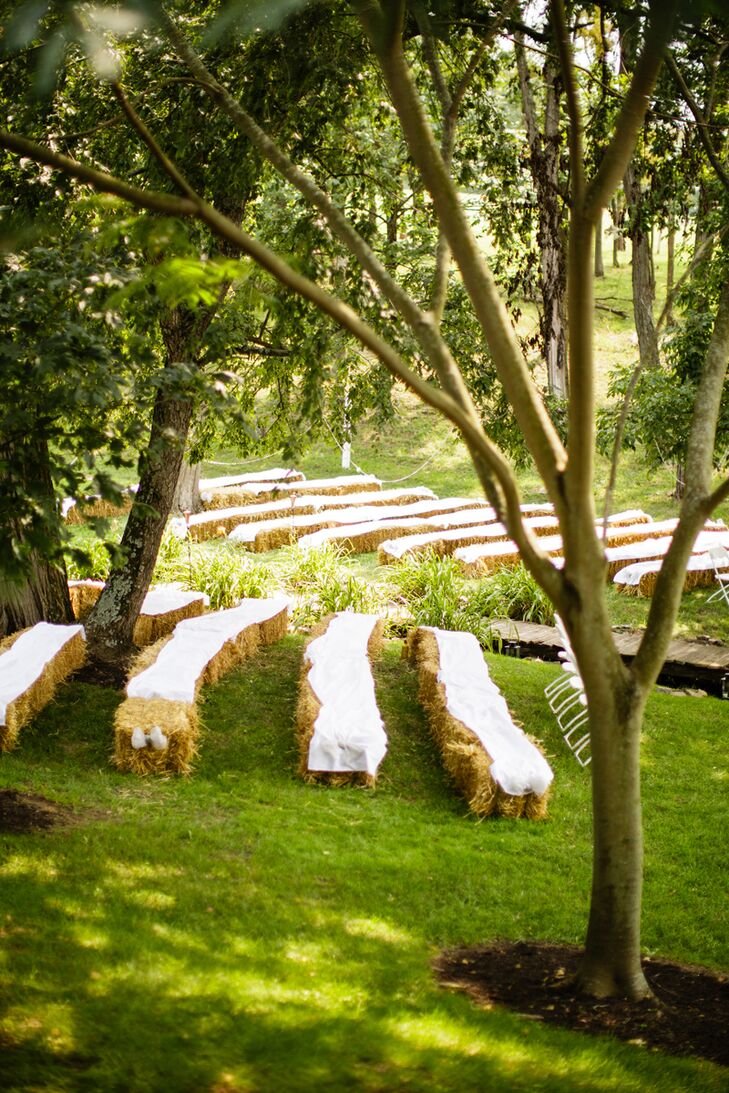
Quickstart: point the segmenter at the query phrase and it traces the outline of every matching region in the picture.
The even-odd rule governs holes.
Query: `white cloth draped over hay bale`
[[[459,549],[473,544],[490,543],[508,540],[508,532],[504,525],[497,522],[487,524],[459,527],[454,519],[456,525],[445,528],[441,531],[426,533],[383,542],[379,549],[379,564],[390,564],[400,560],[407,555],[411,556],[431,550],[440,556],[452,555]],[[559,526],[556,516],[540,516],[526,519],[524,523],[536,536],[549,535]]]
[[[259,647],[276,641],[287,632],[290,599],[282,596],[269,599],[246,599],[234,608],[210,613],[178,623],[172,635],[143,651],[133,663],[126,689],[126,698],[116,712],[114,763],[121,770],[140,774],[169,772],[189,773],[197,748],[198,723],[197,700],[201,686],[216,681],[234,666],[255,653]]]
[[[613,582],[620,591],[629,595],[649,597],[653,595],[663,562],[662,558],[633,563],[620,569],[613,578]],[[687,563],[683,585],[683,591],[689,591],[698,587],[705,587],[714,583],[716,568],[729,570],[729,558],[725,561],[716,560],[708,553],[697,553],[690,556]]]
[[[203,541],[228,533],[231,529],[250,523],[305,515],[344,508],[402,505],[435,499],[435,494],[425,487],[415,487],[409,490],[388,490],[339,495],[333,494],[328,495],[316,494],[303,497],[294,496],[280,500],[213,510],[191,515],[188,525],[183,518],[177,517],[170,521],[169,531],[183,538],[188,534],[193,541]]]
[[[553,774],[542,752],[514,722],[504,697],[491,679],[479,643],[473,634],[421,627],[409,634],[407,648],[418,669],[420,699],[427,713],[433,735],[443,758],[444,765],[473,812],[479,816],[544,818]]]
[[[245,524],[233,529],[228,539],[255,552],[266,552],[299,540],[320,531],[364,524],[394,523],[416,517],[429,523],[445,511],[448,515],[443,518],[458,524],[459,513],[456,507],[464,499],[446,499],[442,502],[435,499],[406,505],[376,506],[363,505],[334,509],[324,509],[315,514],[289,515],[277,519]]]
[[[291,482],[252,482],[236,487],[210,491],[208,499],[203,501],[205,508],[210,509],[222,508],[237,504],[242,505],[253,502],[288,498],[295,493],[297,497],[315,494],[340,494],[381,490],[381,481],[372,475],[346,475],[331,478]]]
[[[52,699],[56,687],[83,664],[86,652],[85,633],[82,625],[64,625],[39,622],[33,627],[13,635],[3,643],[0,653],[0,752],[14,747],[20,730]]]
[[[350,553],[364,553],[376,551],[381,543],[389,539],[403,535],[419,534],[434,530],[432,525],[425,517],[411,517],[398,520],[379,520],[358,524],[352,524],[342,527],[325,529],[302,537],[298,543],[304,549],[318,548],[328,543],[334,543],[344,551]]]
[[[640,542],[658,536],[672,533],[676,526],[677,520],[655,522],[639,510],[631,510],[627,512],[618,513],[611,517],[604,532],[604,544],[615,546]],[[501,568],[517,566],[520,561],[520,550],[512,540],[490,546],[481,546],[476,544],[458,549],[454,552],[464,576],[471,577],[486,576]],[[540,538],[539,548],[551,557],[560,558],[564,550],[560,534]],[[596,526],[596,533],[603,539],[603,525],[600,521]],[[623,523],[626,519],[634,522]],[[706,526],[715,526],[708,522]]]
[[[304,666],[300,685],[296,719],[300,756],[300,773],[305,780],[322,782],[332,785],[374,785],[378,768],[387,750],[387,739],[377,705],[371,663],[380,651],[384,624],[378,616],[342,612],[326,618],[313,632],[304,652]]]
[[[207,478],[199,480],[199,489],[201,493],[208,491],[250,483],[272,483],[282,481],[296,482],[305,480],[307,476],[295,468],[270,468],[265,470],[244,472],[232,475]]]
[[[619,571],[634,563],[664,558],[672,542],[672,536],[662,536],[657,538],[651,538],[638,542],[607,548],[605,552],[607,561],[607,579],[612,580]],[[729,547],[729,532],[720,530],[706,530],[699,533],[693,547],[692,554],[704,553],[716,545]]]
[[[184,590],[172,585],[161,585],[152,588],[147,592],[133,632],[133,642],[139,646],[146,646],[171,633],[177,624],[185,619],[200,616],[210,600],[203,592]],[[105,586],[103,581],[88,580],[68,581],[72,608],[77,621],[83,621],[93,608]]]
[[[513,541],[508,540],[487,545],[478,543],[456,549],[454,555],[464,576],[475,577],[487,576],[501,568],[518,566],[521,558],[519,549]],[[557,535],[540,538],[539,549],[551,557],[560,557],[563,550],[562,536]]]

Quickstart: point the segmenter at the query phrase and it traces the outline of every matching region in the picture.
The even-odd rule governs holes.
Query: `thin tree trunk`
[[[644,368],[655,368],[659,364],[658,341],[653,312],[655,289],[649,234],[644,231],[641,221],[644,202],[638,180],[632,163],[626,171],[624,181],[629,221],[628,233],[632,246],[632,261],[631,265],[634,318],[639,347],[640,361]]]
[[[566,253],[562,206],[559,184],[560,137],[559,76],[554,64],[549,60],[544,65],[544,81],[546,90],[543,132],[539,130],[523,43],[517,36],[516,51],[522,106],[530,152],[530,166],[538,197],[539,214],[537,239],[540,255],[540,287],[542,302],[540,324],[549,393],[566,400],[569,392],[565,308],[566,280]]]
[[[199,513],[202,509],[202,503],[199,486],[201,470],[201,464],[189,464],[186,459],[183,459],[172,505],[170,510],[180,514],[188,513]]]
[[[127,521],[121,543],[124,559],[121,565],[112,571],[102,594],[86,622],[90,658],[121,668],[133,650],[133,631],[153,574],[159,548],[173,500],[193,410],[193,400],[166,397],[160,390],[155,403],[148,450],[140,461],[140,482],[135,501]]]
[[[30,571],[26,579],[18,582],[3,580],[0,586],[0,636],[13,633],[42,621],[65,624],[74,622],[64,561],[50,562],[33,548],[29,553]],[[20,471],[24,493],[34,497],[39,503],[30,527],[11,516],[8,521],[11,537],[18,546],[28,543],[30,537],[41,532],[45,538],[57,540],[58,534],[55,497],[50,467],[48,448],[45,439],[36,437],[22,444],[6,442],[3,446],[5,454]],[[18,487],[17,480],[3,484],[3,489],[12,494]]]
[[[597,279],[605,277],[603,257],[603,211],[601,210],[596,228],[595,237],[594,262],[594,275]]]
[[[672,218],[668,226],[667,241],[667,257],[666,290],[667,307],[666,314],[666,325],[672,324],[673,319],[671,299],[675,282],[675,249],[676,229],[675,222]]]
[[[619,688],[596,707],[591,722],[593,816],[593,870],[589,918],[584,952],[577,978],[580,988],[595,997],[626,996],[635,1000],[651,994],[641,967],[640,934],[643,862],[642,819],[639,756],[643,701],[629,701],[626,693]]]

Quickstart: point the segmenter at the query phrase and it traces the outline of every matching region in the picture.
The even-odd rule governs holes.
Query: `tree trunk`
[[[666,284],[666,324],[669,325],[673,322],[672,305],[671,300],[675,282],[675,247],[676,229],[675,222],[673,219],[669,222],[667,237],[667,261]]]
[[[179,514],[190,513],[199,513],[202,509],[202,502],[200,494],[199,483],[201,471],[201,464],[189,464],[187,460],[183,459],[172,505],[171,510]]]
[[[625,251],[625,240],[623,236],[624,213],[617,195],[612,200],[610,206],[613,225],[612,264],[614,269],[620,268],[619,254]]]
[[[161,389],[156,398],[148,450],[140,461],[140,481],[134,504],[127,520],[121,543],[124,559],[121,565],[112,571],[101,596],[86,622],[90,658],[119,667],[125,663],[133,649],[133,631],[153,574],[159,548],[173,500],[193,410],[193,400],[166,397]]]
[[[594,261],[594,277],[601,278],[605,277],[603,257],[603,212],[601,209],[596,227],[595,238]]]
[[[632,163],[626,171],[624,181],[629,221],[628,234],[632,244],[632,291],[635,325],[638,341],[641,365],[645,368],[655,368],[659,364],[658,341],[653,312],[655,287],[649,234],[645,232],[641,222],[644,204],[639,182],[636,177]]]
[[[0,585],[0,637],[34,625],[40,621],[67,624],[74,621],[63,560],[52,562],[43,557],[36,549],[30,549],[28,557],[30,571],[26,577],[17,581],[3,579]],[[38,504],[30,526],[10,516],[7,522],[10,539],[21,549],[39,533],[57,546],[59,539],[58,518],[47,444],[43,438],[34,438],[22,444],[7,442],[3,445],[4,453],[12,462],[22,483],[22,492],[33,497]],[[17,477],[14,481],[0,483],[11,497],[18,489]]]
[[[566,400],[569,391],[565,310],[566,278],[566,251],[562,201],[560,196],[559,175],[560,140],[559,75],[551,60],[546,61],[543,74],[546,91],[543,132],[539,130],[523,43],[516,37],[516,55],[521,93],[522,107],[530,150],[530,166],[538,197],[539,214],[537,240],[540,253],[540,287],[542,302],[540,324],[549,393]]]
[[[643,850],[639,755],[644,698],[630,702],[625,693],[616,692],[593,704],[595,712],[590,721],[591,733],[593,816],[593,870],[589,918],[584,952],[577,977],[577,986],[594,997],[623,996],[637,1000],[651,994],[642,970],[640,944]]]

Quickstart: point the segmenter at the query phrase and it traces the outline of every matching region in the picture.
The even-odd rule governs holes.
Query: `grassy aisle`
[[[727,1073],[707,1063],[669,1058],[631,1046],[543,1027],[506,1012],[480,1011],[464,998],[436,988],[429,966],[439,947],[503,937],[580,941],[584,929],[589,871],[589,808],[586,776],[560,745],[540,693],[554,668],[496,657],[489,661],[518,718],[547,744],[557,783],[548,823],[473,822],[442,777],[416,701],[415,676],[392,642],[377,671],[378,692],[391,743],[377,791],[336,791],[302,785],[296,778],[292,719],[302,639],[289,637],[207,691],[199,766],[191,779],[141,780],[116,774],[107,766],[115,693],[79,684],[69,686],[23,735],[20,748],[0,761],[0,784],[52,797],[78,808],[84,822],[45,834],[0,837],[0,999],[0,1087],[7,1090],[301,1093],[308,1091],[659,1090],[724,1090]],[[725,909],[726,805],[724,760],[729,704],[657,694],[650,704],[645,739],[646,859],[645,950],[710,966],[729,967]]]

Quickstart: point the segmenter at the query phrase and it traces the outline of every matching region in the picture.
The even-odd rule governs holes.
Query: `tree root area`
[[[607,1034],[625,1041],[679,1056],[698,1056],[729,1067],[729,976],[706,969],[646,958],[642,967],[656,998],[639,1002],[622,999],[596,999],[577,993],[571,984],[576,972],[581,951],[578,947],[534,942],[497,942],[487,947],[466,948],[444,952],[434,964],[441,985],[465,991],[482,1007],[503,1006],[526,1018],[593,1034]]]
[[[65,826],[78,822],[78,817],[71,809],[43,797],[6,789],[0,791],[0,834],[27,834],[49,829],[61,825]]]
[[[126,684],[131,656],[116,664],[112,664],[99,660],[90,659],[71,676],[73,682],[81,682],[111,688],[122,692]]]

